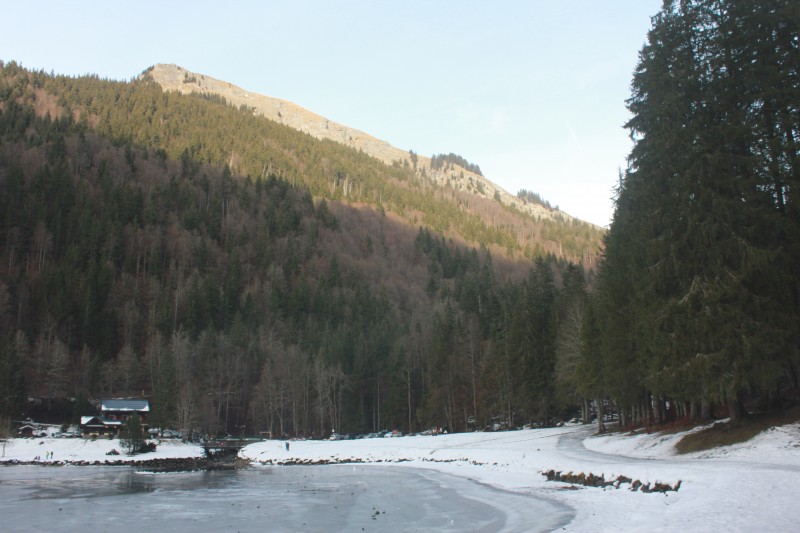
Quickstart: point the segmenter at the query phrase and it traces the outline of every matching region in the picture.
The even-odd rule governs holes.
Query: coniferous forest
[[[800,46],[798,6],[788,0],[749,2],[688,0],[668,2],[655,18],[633,79],[628,127],[635,142],[617,191],[616,209],[598,265],[589,225],[554,221],[507,222],[520,215],[491,202],[467,207],[472,200],[428,183],[406,165],[386,165],[358,151],[312,137],[229,105],[220,97],[166,93],[145,74],[127,82],[32,72],[13,62],[0,64],[0,416],[17,419],[29,411],[31,398],[50,401],[69,398],[76,418],[92,398],[133,396],[152,399],[151,425],[212,433],[312,436],[396,428],[413,432],[437,425],[455,431],[552,423],[568,418],[614,411],[624,425],[744,415],[797,400],[800,353],[800,283],[795,269],[800,257],[800,218],[794,192],[800,184]]]
[[[786,0],[751,2],[686,0],[669,2],[655,18],[633,79],[629,108],[633,117],[627,125],[635,142],[627,170],[620,183],[613,222],[608,233],[589,321],[582,373],[593,378],[587,391],[614,401],[624,417],[661,421],[679,416],[706,419],[712,416],[738,417],[748,411],[774,408],[787,399],[797,400],[800,329],[800,277],[800,205],[796,194],[800,187],[800,4]]]
[[[583,304],[586,269],[549,253],[530,259],[491,254],[489,248],[512,238],[509,233],[403,182],[416,179],[407,169],[385,165],[351,149],[321,141],[231,107],[214,98],[166,94],[145,78],[125,83],[30,72],[11,62],[3,66],[0,82],[0,209],[2,213],[0,315],[3,416],[19,417],[29,399],[75,398],[75,417],[91,398],[144,395],[153,401],[151,424],[207,433],[309,435],[400,428],[407,432],[435,425],[455,430],[551,421],[572,411],[575,402],[569,386],[556,387],[556,342],[560,312]],[[367,199],[372,188],[382,188],[381,203],[343,201],[343,187],[335,182],[346,180]],[[404,203],[418,214],[418,226],[397,215]],[[263,159],[249,165],[244,162],[250,150]],[[256,141],[237,143],[229,137],[251,135]]]

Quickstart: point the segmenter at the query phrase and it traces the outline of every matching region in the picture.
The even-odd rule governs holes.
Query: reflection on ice
[[[92,523],[95,529],[185,531],[376,531],[540,531],[553,529],[571,519],[571,510],[560,505],[523,495],[496,490],[465,479],[423,470],[358,465],[342,466],[253,468],[237,471],[210,471],[186,473],[151,474],[124,468],[80,467],[68,468],[11,467],[0,470],[0,510],[5,530],[50,531],[74,531]]]

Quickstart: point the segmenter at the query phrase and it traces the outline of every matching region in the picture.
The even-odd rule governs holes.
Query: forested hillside
[[[511,207],[428,179],[412,162],[387,164],[350,147],[311,136],[230,105],[219,94],[182,95],[166,91],[143,75],[129,83],[29,72],[11,61],[0,68],[0,417],[19,417],[30,407],[29,399],[74,399],[76,416],[88,398],[144,395],[153,401],[152,424],[207,432],[313,436],[390,428],[415,431],[436,425],[455,430],[551,423],[580,411],[588,419],[590,406],[618,411],[622,425],[743,415],[800,401],[800,212],[795,192],[800,186],[800,7],[788,0],[757,2],[686,0],[667,3],[655,18],[633,79],[629,128],[635,143],[619,187],[615,213],[595,279],[599,232],[588,224],[531,217]],[[441,168],[471,163],[452,154],[432,159]],[[520,201],[548,206],[536,193],[520,191]]]
[[[460,206],[457,193],[424,186],[403,166],[387,166],[352,149],[315,139],[212,98],[171,94],[146,81],[119,83],[93,77],[71,78],[27,71],[12,62],[0,69],[0,415],[18,418],[31,398],[84,400],[112,396],[147,396],[153,400],[152,425],[241,434],[312,435],[391,428],[414,430],[436,425],[456,430],[499,424],[547,423],[581,406],[574,381],[586,295],[584,266],[567,261],[584,256],[580,226],[573,241],[568,227],[529,221],[537,240],[519,237],[521,227],[501,222],[518,215],[500,207],[494,222]]]
[[[620,185],[614,218],[607,237],[591,314],[587,318],[585,357],[580,366],[586,393],[618,404],[624,419],[663,421],[680,417],[738,416],[748,411],[763,410],[798,400],[798,372],[800,368],[800,204],[796,195],[800,187],[800,5],[796,1],[774,0],[755,2],[688,0],[668,3],[654,21],[632,82],[633,93],[628,105],[633,117],[628,125],[635,141],[629,167]]]
[[[429,196],[431,190],[438,190],[440,200],[458,203],[459,208],[471,214],[477,214],[484,222],[515,233],[522,249],[538,245],[551,252],[568,257],[577,250],[582,250],[581,260],[588,265],[594,261],[600,244],[601,230],[543,203],[528,203],[509,193],[483,176],[479,166],[456,154],[441,154],[427,157],[410,149],[401,149],[366,133],[328,119],[289,101],[264,95],[235,85],[229,81],[219,80],[202,73],[191,72],[178,65],[156,64],[142,73],[137,79],[156,82],[164,91],[224,100],[229,104],[316,138],[352,148],[376,159],[391,167],[400,166],[407,176],[405,182],[412,187],[422,187]],[[548,227],[567,229],[566,232],[548,235],[539,231],[544,221]],[[404,214],[410,219],[416,216],[413,211]],[[551,247],[566,243],[564,250]]]

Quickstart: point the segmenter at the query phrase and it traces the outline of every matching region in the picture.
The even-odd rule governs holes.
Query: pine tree
[[[20,357],[20,352],[17,348],[13,334],[0,339],[0,418],[6,417],[10,419],[20,416],[25,402],[25,386],[23,362]]]
[[[140,418],[138,414],[133,414],[126,422],[122,429],[122,432],[120,436],[120,445],[126,450],[128,454],[134,454],[140,452],[143,448],[145,444],[145,437]]]
[[[606,250],[598,282],[599,326],[606,375],[617,375],[609,391],[619,402],[631,405],[630,392],[643,389],[654,393],[655,419],[663,419],[664,395],[687,402],[726,402],[732,419],[737,417],[742,393],[772,391],[787,370],[796,371],[798,347],[798,285],[790,266],[797,264],[797,204],[787,192],[798,185],[799,170],[797,138],[800,120],[790,94],[800,93],[797,6],[788,0],[773,0],[758,3],[710,0],[666,1],[661,13],[656,16],[633,81],[630,129],[635,142],[620,188],[614,220],[606,239]]]

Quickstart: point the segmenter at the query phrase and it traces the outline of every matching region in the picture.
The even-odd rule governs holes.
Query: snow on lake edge
[[[683,434],[654,434],[593,436],[594,427],[585,426],[490,433],[476,433],[337,441],[289,441],[290,451],[285,450],[285,441],[265,441],[247,446],[240,454],[256,463],[354,461],[431,469],[461,476],[499,488],[565,503],[575,509],[576,517],[565,529],[573,531],[681,531],[725,530],[730,531],[786,531],[796,529],[800,514],[795,503],[800,493],[795,484],[800,470],[800,423],[770,429],[749,442],[687,456],[676,456],[673,445]],[[98,461],[126,459],[125,455],[110,457],[105,454],[113,448],[121,451],[118,440],[44,439],[10,439],[1,460],[29,461],[51,450],[55,461]],[[682,483],[679,492],[646,494],[630,491],[630,485],[621,485],[619,489],[572,487],[567,484],[546,481],[541,472],[548,470],[603,475],[607,479],[622,475],[648,483]],[[135,459],[201,456],[201,446],[163,440],[155,453],[130,458]]]

